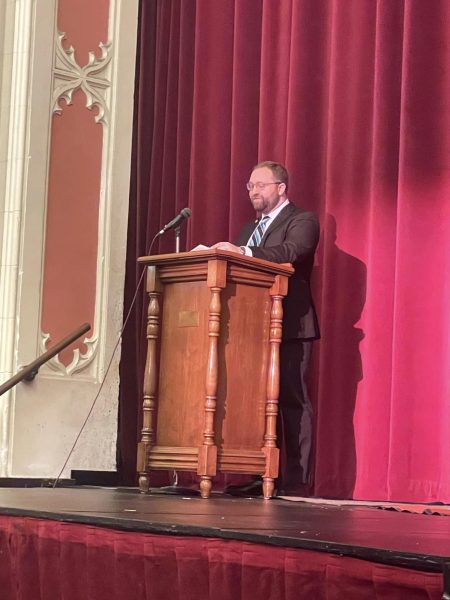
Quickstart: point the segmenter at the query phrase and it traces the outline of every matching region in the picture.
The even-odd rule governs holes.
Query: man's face
[[[274,175],[270,169],[266,167],[262,167],[254,170],[250,176],[249,183],[254,185],[253,189],[249,191],[249,196],[255,210],[264,214],[268,214],[275,208],[285,200],[284,192],[285,190],[285,184],[274,183],[277,181]],[[258,187],[258,183],[265,184],[270,184],[263,187]]]

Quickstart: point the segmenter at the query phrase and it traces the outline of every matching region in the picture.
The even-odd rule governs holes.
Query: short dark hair
[[[262,161],[253,167],[253,171],[259,168],[269,168],[277,180],[285,184],[287,191],[288,185],[289,177],[287,169],[281,164],[273,161]]]

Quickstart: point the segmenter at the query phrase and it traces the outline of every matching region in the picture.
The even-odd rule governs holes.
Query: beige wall
[[[11,0],[0,0],[0,237],[1,243],[0,318],[0,379],[6,379],[84,321],[93,324],[87,338],[42,369],[32,384],[21,383],[11,392],[0,397],[0,477],[55,477],[59,472],[99,389],[121,326],[130,163],[138,0],[102,0],[96,4],[82,0]],[[115,470],[119,349],[97,403],[63,476],[69,476],[71,469]],[[94,53],[88,67],[82,55],[90,50]],[[59,33],[62,22],[66,30],[66,42]],[[83,205],[83,220],[77,219]],[[88,245],[84,222],[90,236]]]

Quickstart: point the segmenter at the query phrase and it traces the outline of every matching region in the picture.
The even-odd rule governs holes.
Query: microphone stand
[[[174,228],[175,236],[175,253],[180,253],[180,232],[181,228],[182,227],[178,226]]]

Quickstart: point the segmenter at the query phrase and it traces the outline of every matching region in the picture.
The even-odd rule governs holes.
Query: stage
[[[259,598],[261,593],[270,598],[442,598],[450,591],[445,571],[450,559],[450,518],[446,516],[418,514],[361,506],[342,506],[321,502],[235,498],[215,493],[208,501],[197,497],[156,494],[142,495],[134,488],[71,487],[67,488],[0,488],[0,600],[78,598],[92,599],[125,597],[134,599],[201,598]]]

